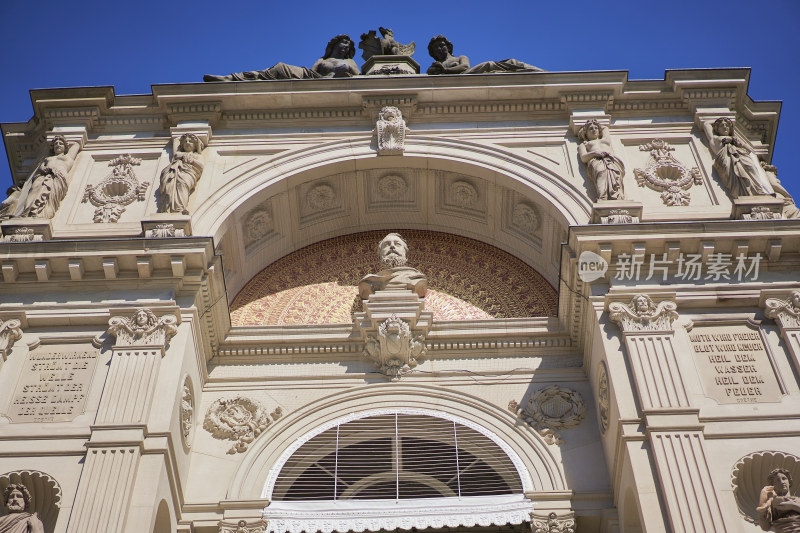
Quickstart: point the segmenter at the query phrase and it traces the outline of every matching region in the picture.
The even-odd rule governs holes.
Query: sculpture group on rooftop
[[[353,60],[355,53],[354,43],[349,35],[343,34],[332,38],[326,48],[324,55],[310,68],[278,63],[268,69],[233,73],[228,75],[204,75],[204,81],[246,81],[348,77],[362,74],[359,68]],[[453,56],[453,45],[444,35],[437,35],[431,39],[427,49],[434,61],[427,71],[428,75],[453,74],[470,74],[516,72],[541,72],[542,69],[515,59],[482,62],[472,68],[466,56]],[[380,38],[374,29],[362,34],[359,48],[363,50],[362,58],[366,61],[375,55],[412,57],[416,49],[415,42],[405,45],[397,42],[391,29],[379,27]],[[404,69],[382,69],[372,73],[387,74],[408,74]]]

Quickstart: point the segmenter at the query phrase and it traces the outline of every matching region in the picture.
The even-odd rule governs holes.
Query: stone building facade
[[[23,484],[31,495],[25,511],[2,511],[53,532],[313,532],[433,529],[554,532],[758,531],[767,510],[756,511],[770,471],[783,467],[800,482],[800,224],[769,163],[781,106],[747,96],[749,70],[668,71],[663,80],[629,81],[626,72],[520,72],[431,76],[411,74],[153,86],[151,95],[117,96],[110,87],[34,90],[31,121],[1,126],[18,189],[2,206],[0,305],[0,489]],[[378,263],[378,243],[384,256],[396,252],[409,262]]]

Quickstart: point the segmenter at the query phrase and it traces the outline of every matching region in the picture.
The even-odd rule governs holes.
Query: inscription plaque
[[[776,377],[759,330],[754,330],[743,324],[718,326],[696,326],[689,333],[694,359],[699,370],[705,394],[721,404],[738,403],[778,402],[783,394]]]
[[[29,352],[8,413],[11,422],[53,422],[70,421],[83,412],[91,381],[94,374],[98,355],[97,350],[76,350],[73,346],[63,346],[63,351],[51,346]]]

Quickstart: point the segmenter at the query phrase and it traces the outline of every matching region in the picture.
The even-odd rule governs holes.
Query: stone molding
[[[531,520],[530,525],[530,529],[531,533],[575,533],[576,529],[576,523],[574,517],[574,513],[559,516],[556,512],[550,512],[547,518],[538,517],[532,512],[530,516]]]
[[[260,520],[253,522],[249,522],[246,520],[240,520],[236,522],[222,521],[219,522],[219,533],[265,533],[268,522],[264,520]]]
[[[1,362],[6,360],[10,351],[17,340],[19,340],[22,336],[21,321],[18,319],[11,319],[4,321],[0,318],[0,357],[2,357]]]
[[[656,305],[649,296],[642,294],[637,294],[626,304],[619,302],[613,302],[609,304],[609,315],[611,320],[616,323],[624,333],[659,332],[673,332],[673,322],[678,318],[677,307],[675,303],[670,301],[662,301]]]
[[[108,334],[116,338],[115,348],[120,347],[135,347],[160,346],[164,347],[177,332],[178,321],[176,315],[165,315],[159,318],[150,309],[144,308],[137,308],[129,317],[119,316],[112,317],[109,322]]]
[[[281,407],[277,407],[270,413],[258,402],[249,398],[240,396],[233,398],[220,398],[215,401],[208,410],[205,417],[203,426],[215,439],[235,441],[227,453],[230,454],[240,453],[247,450],[249,445],[274,421],[278,420],[283,415]]]
[[[577,391],[553,385],[546,388],[538,390],[531,395],[526,404],[522,408],[514,399],[509,403],[508,408],[532,427],[537,430],[548,444],[563,444],[564,440],[553,429],[570,429],[578,426],[586,417],[586,408],[583,398]]]

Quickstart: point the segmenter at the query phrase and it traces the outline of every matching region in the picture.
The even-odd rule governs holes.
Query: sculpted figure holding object
[[[358,288],[360,297],[366,301],[375,291],[394,288],[409,289],[421,298],[425,296],[428,286],[427,277],[416,269],[406,265],[408,248],[407,244],[398,233],[389,233],[377,246],[382,263],[387,267],[376,274],[369,274],[360,281]]]
[[[711,151],[714,156],[713,166],[723,183],[727,188],[733,198],[752,195],[775,195],[775,192],[757,158],[734,134],[733,121],[727,117],[723,117],[711,122],[710,120],[703,123],[703,130],[708,140]]]
[[[10,217],[33,217],[49,219],[53,217],[66,194],[69,182],[68,175],[74,164],[81,145],[77,143],[68,144],[67,140],[62,135],[56,135],[51,142],[50,150],[52,155],[46,157],[42,160],[23,186],[14,200],[10,200],[14,205],[5,205],[3,209],[10,213]]]
[[[204,167],[204,163],[202,157],[203,143],[196,135],[188,133],[173,141],[173,156],[170,165],[161,172],[159,192],[159,212],[189,214],[188,209],[189,197],[201,175]]]
[[[609,128],[600,125],[597,120],[591,119],[579,130],[578,135],[582,142],[577,148],[581,159],[587,166],[589,176],[595,184],[597,191],[597,200],[619,200],[624,199],[623,178],[625,172],[624,163],[614,154]]]
[[[790,495],[789,491],[792,484],[792,480],[788,470],[779,468],[771,471],[767,478],[768,485],[763,488],[760,495],[757,509],[760,527],[765,531],[774,531],[778,533],[800,533],[800,498]]]
[[[31,496],[28,490],[24,485],[11,483],[5,490],[3,494],[5,504],[10,514],[0,517],[0,533],[44,533],[44,527],[36,512],[32,514],[27,511],[31,503]]]

